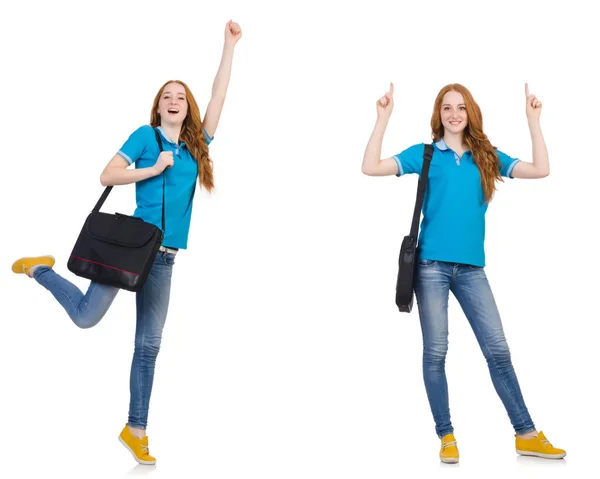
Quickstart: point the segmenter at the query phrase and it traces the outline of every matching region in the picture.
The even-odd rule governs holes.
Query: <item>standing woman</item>
[[[470,93],[463,85],[451,84],[442,88],[435,101],[431,122],[434,147],[423,206],[423,218],[418,242],[415,287],[423,339],[423,373],[426,390],[441,445],[440,460],[454,464],[460,460],[450,416],[445,361],[448,345],[448,300],[450,290],[457,299],[473,330],[488,364],[493,384],[505,407],[515,431],[517,453],[548,458],[563,458],[566,451],[552,447],[541,431],[537,431],[525,405],[511,360],[499,313],[484,271],[485,261],[484,251],[485,213],[496,188],[495,183],[503,177],[533,179],[549,175],[548,155],[539,122],[542,104],[525,86],[527,117],[532,140],[533,162],[529,163],[512,158],[494,148],[483,131],[481,110]],[[381,160],[382,141],[393,107],[393,84],[390,89],[377,103],[377,122],[366,149],[362,166],[362,173],[373,176],[420,174],[423,163],[424,144],[415,145],[392,157]]]
[[[196,180],[210,192],[213,188],[213,171],[208,149],[217,127],[228,88],[235,45],[242,35],[239,25],[231,21],[226,24],[222,59],[214,81],[211,97],[203,121],[195,99],[186,84],[180,81],[169,81],[160,88],[152,106],[150,124],[141,127],[134,132],[108,164],[99,178],[103,186],[136,183],[136,209],[134,215],[161,228],[163,183],[160,175],[165,172],[165,229],[163,242],[144,287],[136,295],[137,314],[134,355],[131,367],[129,418],[119,437],[140,464],[155,464],[156,460],[149,454],[148,439],[145,433],[156,359],[160,346],[163,327],[167,316],[172,271],[175,257],[179,249],[186,249]],[[85,294],[53,270],[55,259],[51,256],[21,258],[12,265],[13,272],[27,274],[51,292],[77,326],[87,328],[96,325],[104,316],[119,290],[111,286],[91,282]],[[153,128],[158,128],[165,150],[160,152]],[[135,169],[127,168],[135,162]]]

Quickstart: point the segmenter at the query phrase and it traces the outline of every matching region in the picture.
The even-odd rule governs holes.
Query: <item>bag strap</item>
[[[433,144],[426,144],[424,149],[422,170],[418,184],[416,201],[410,233],[410,234],[416,241],[417,237],[422,206],[426,189],[429,169],[433,154]]]
[[[93,212],[97,213],[105,202],[113,187],[114,186],[107,186],[104,191],[100,198],[95,206],[92,211]],[[165,175],[163,171],[162,175],[163,179],[162,200],[162,231],[165,232]],[[163,150],[163,145],[162,140],[158,131],[155,127],[154,130],[155,136],[161,153]]]
[[[162,228],[163,234],[165,231],[165,172],[163,171],[162,175],[163,179],[162,198]],[[154,128],[155,135],[159,148],[160,153],[159,154],[163,152],[163,144],[158,129]]]
[[[113,187],[111,186],[107,186],[104,191],[97,203],[93,209],[92,212],[97,213],[100,209],[104,203],[109,194]]]

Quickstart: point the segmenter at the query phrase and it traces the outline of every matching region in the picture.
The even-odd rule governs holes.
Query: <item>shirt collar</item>
[[[157,128],[165,139],[170,143],[177,146],[177,144],[172,140],[171,140],[167,134],[161,126],[158,126]],[[181,142],[179,146],[181,146],[181,147],[185,146],[185,142]]]
[[[435,143],[436,147],[440,150],[443,151],[448,150],[448,147],[444,141],[442,137],[438,142]]]
[[[442,138],[437,142],[436,141],[435,146],[441,151],[445,151],[450,150],[450,149]],[[465,153],[471,153],[471,150],[466,150]],[[456,155],[455,151],[454,154]]]

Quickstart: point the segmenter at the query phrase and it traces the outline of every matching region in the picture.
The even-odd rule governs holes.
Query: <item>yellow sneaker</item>
[[[440,460],[445,463],[450,463],[454,464],[459,462],[459,454],[457,446],[456,440],[453,434],[448,434],[442,438],[441,441]]]
[[[54,257],[49,255],[44,256],[36,257],[27,257],[21,258],[15,261],[12,266],[12,272],[19,274],[28,274],[29,270],[32,266],[42,265],[49,266],[51,269],[55,263]]]
[[[156,463],[156,459],[149,455],[148,442],[148,436],[146,436],[141,440],[130,432],[128,425],[126,424],[119,437],[119,441],[130,451],[138,463],[148,465],[153,465]]]
[[[523,439],[516,435],[516,452],[521,455],[526,455],[552,459],[560,459],[566,456],[566,451],[564,450],[553,447],[551,443],[547,440],[542,431],[540,431],[537,437],[530,439]]]

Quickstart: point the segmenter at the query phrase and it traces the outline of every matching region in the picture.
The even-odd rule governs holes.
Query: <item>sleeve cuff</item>
[[[398,169],[398,173],[395,175],[398,177],[403,175],[404,173],[402,166],[402,165],[398,156],[399,155],[396,155],[392,157],[396,162]]]
[[[521,161],[519,159],[515,159],[508,167],[506,171],[506,176],[510,178],[512,178],[512,172],[517,163]]]
[[[207,145],[211,143],[213,141],[214,137],[210,137],[204,128],[203,127],[203,132],[205,137],[207,141]]]
[[[129,156],[125,154],[122,150],[120,150],[116,153],[121,156],[131,165],[133,162]]]

